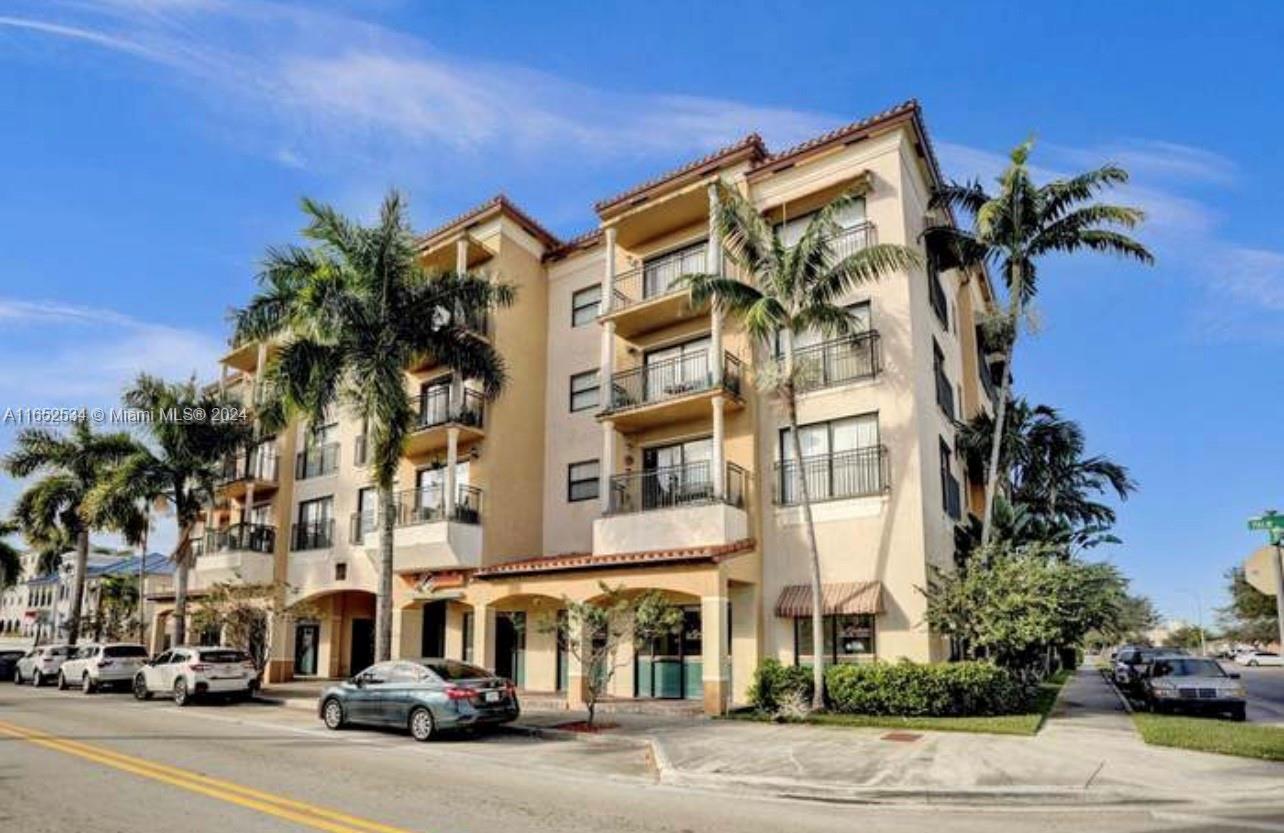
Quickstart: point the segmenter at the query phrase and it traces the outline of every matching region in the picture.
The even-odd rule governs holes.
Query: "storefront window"
[[[875,653],[875,633],[874,616],[870,614],[842,614],[823,616],[823,650],[829,664],[854,663],[870,657]],[[795,665],[808,665],[812,664],[812,616],[795,618]]]

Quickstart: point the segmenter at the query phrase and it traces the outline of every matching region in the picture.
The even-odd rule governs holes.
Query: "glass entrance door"
[[[638,649],[635,659],[635,696],[639,698],[670,699],[699,699],[703,697],[701,612],[699,606],[686,606],[682,608],[683,622],[680,632],[667,634]]]
[[[317,653],[319,642],[319,625],[314,623],[298,623],[295,630],[294,674],[304,676],[315,676],[317,672]]]

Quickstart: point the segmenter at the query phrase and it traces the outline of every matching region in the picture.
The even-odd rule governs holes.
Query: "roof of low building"
[[[524,558],[484,567],[475,571],[472,576],[478,579],[499,578],[523,574],[573,570],[664,565],[705,561],[716,563],[726,558],[752,551],[756,545],[754,539],[743,539],[723,545],[608,554],[575,553]]]

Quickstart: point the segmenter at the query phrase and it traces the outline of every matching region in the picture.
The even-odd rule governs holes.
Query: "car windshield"
[[[1161,676],[1186,677],[1218,677],[1225,676],[1225,673],[1217,663],[1211,660],[1201,659],[1171,659],[1162,661],[1157,664],[1156,675]]]
[[[106,647],[103,652],[106,657],[126,658],[129,657],[147,657],[147,650],[142,645],[119,645]]]
[[[58,647],[49,649],[48,654],[53,657],[66,656],[73,650],[67,647]]]
[[[462,662],[451,660],[438,660],[422,663],[428,668],[445,681],[452,681],[487,678],[493,675],[482,668]]]
[[[233,650],[202,650],[200,653],[200,659],[205,662],[216,663],[237,663],[247,661],[249,658],[245,653]]]

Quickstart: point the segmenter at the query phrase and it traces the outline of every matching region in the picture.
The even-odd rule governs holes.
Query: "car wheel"
[[[435,730],[434,720],[429,709],[422,707],[413,709],[409,716],[409,732],[416,741],[425,742],[431,739]]]
[[[173,698],[175,705],[182,707],[190,705],[191,699],[186,680],[181,678],[175,682],[173,690]]]
[[[338,730],[344,727],[346,721],[342,705],[337,699],[332,698],[326,701],[322,711],[323,722],[328,729],[334,730]]]
[[[1259,667],[1260,663],[1256,660],[1251,660],[1248,664],[1249,667]]]
[[[39,687],[43,686],[44,682],[42,673],[37,669],[34,673],[31,683],[33,687]]]
[[[57,678],[56,685],[57,689],[61,691],[66,691],[69,687],[64,674],[60,671]]]
[[[148,690],[145,678],[141,674],[135,677],[133,684],[133,693],[136,699],[142,701],[150,700],[153,694]]]
[[[15,668],[13,679],[14,685],[21,685],[24,681],[21,672],[20,668]]]
[[[95,693],[96,686],[87,671],[82,677],[81,686],[82,692],[87,695]]]

